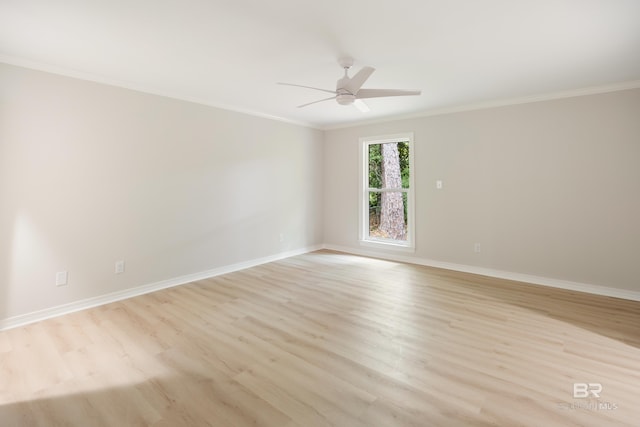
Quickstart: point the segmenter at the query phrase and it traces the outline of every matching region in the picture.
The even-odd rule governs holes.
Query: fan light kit
[[[362,99],[382,97],[420,95],[422,91],[416,90],[384,89],[366,89],[361,88],[376,69],[366,66],[359,70],[353,77],[349,77],[348,73],[354,62],[353,58],[346,57],[337,61],[344,70],[344,76],[337,81],[335,90],[331,90],[289,83],[279,83],[277,84],[306,88],[331,93],[333,96],[301,105],[297,108],[305,107],[317,103],[335,99],[339,105],[354,105],[362,111],[370,111]]]

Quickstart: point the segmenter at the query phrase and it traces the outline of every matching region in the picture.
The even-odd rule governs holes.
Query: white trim
[[[407,193],[411,190],[407,188],[395,188],[391,187],[387,188],[372,188],[370,187],[366,189],[366,192],[378,192],[382,193],[389,192],[400,192]]]
[[[137,92],[169,98],[238,113],[247,115],[281,122],[318,130],[324,130],[319,126],[308,122],[304,122],[265,113],[232,105],[212,102],[199,98],[176,94],[138,83],[129,82],[100,75],[76,70],[21,58],[0,54],[0,63],[16,66],[33,70],[45,72],[62,76],[115,87],[132,90]]]
[[[174,278],[78,301],[0,320],[0,331],[14,328],[44,320],[142,295],[160,290],[222,275],[291,257],[323,249],[358,255],[445,269],[463,272],[533,284],[635,301],[640,301],[640,292],[631,290],[607,287],[525,274],[427,259],[410,256],[399,255],[330,244],[322,244],[285,252],[273,255]]]
[[[22,326],[55,317],[107,304],[146,294],[160,290],[222,275],[268,263],[322,249],[323,245],[312,246],[233,264],[212,269],[197,273],[190,274],[107,294],[49,308],[0,320],[0,331]]]
[[[383,253],[379,251],[375,251],[330,244],[326,244],[322,247],[325,249],[357,255],[377,258],[456,271],[509,280],[531,284],[581,292],[598,295],[636,301],[640,301],[640,292],[626,289],[608,287],[600,285],[590,284],[507,271],[469,265],[453,263],[391,253]]]
[[[640,80],[626,81],[603,85],[522,97],[497,99],[481,102],[447,107],[433,108],[414,113],[403,114],[372,119],[324,125],[305,122],[230,105],[215,103],[201,99],[173,94],[137,83],[128,82],[100,75],[4,54],[0,54],[0,62],[6,64],[88,81],[132,90],[144,93],[166,97],[249,115],[324,131],[342,129],[409,119],[440,115],[536,102],[612,92],[640,88]]]
[[[414,144],[414,132],[405,132],[397,134],[374,136],[360,137],[359,186],[359,200],[358,204],[359,208],[359,223],[358,230],[359,243],[364,246],[383,248],[411,252],[415,252],[415,191]],[[408,233],[406,241],[399,241],[376,239],[370,238],[368,235],[369,228],[368,221],[368,194],[370,191],[391,192],[399,191],[407,194],[408,206],[407,213]],[[368,187],[368,149],[369,145],[399,142],[406,142],[407,140],[409,144],[409,168],[410,172],[409,181],[409,188],[396,189],[392,188],[380,189],[373,189]]]
[[[367,239],[361,239],[359,242],[360,245],[364,247],[369,247],[379,249],[407,252],[415,253],[415,247],[409,245],[404,243],[395,243],[397,241],[372,238]]]
[[[640,80],[633,80],[606,85],[589,87],[572,90],[520,97],[489,100],[484,102],[473,103],[447,107],[434,108],[415,113],[411,113],[368,120],[364,120],[341,124],[323,126],[321,129],[326,131],[351,128],[410,119],[450,114],[454,113],[487,109],[508,106],[555,100],[582,96],[593,95],[640,88]]]

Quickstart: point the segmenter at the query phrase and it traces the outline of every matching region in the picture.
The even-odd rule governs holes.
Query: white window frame
[[[414,178],[415,174],[414,161],[414,136],[412,132],[391,135],[364,137],[360,137],[359,188],[359,241],[362,246],[408,251],[412,252],[415,251],[415,215]],[[407,240],[397,240],[369,237],[369,193],[372,189],[368,187],[369,161],[368,146],[375,144],[392,143],[394,142],[408,142],[409,146],[409,164],[410,172],[408,189],[386,189],[382,191],[399,191],[407,193]],[[377,191],[381,189],[373,189]]]

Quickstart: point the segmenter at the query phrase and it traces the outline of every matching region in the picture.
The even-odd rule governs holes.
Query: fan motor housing
[[[355,95],[347,93],[341,93],[336,96],[336,101],[341,105],[352,105],[356,98]]]

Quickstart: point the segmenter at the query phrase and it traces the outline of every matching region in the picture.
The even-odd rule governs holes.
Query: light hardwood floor
[[[497,426],[640,426],[640,303],[542,287],[412,265],[320,251],[87,310],[0,333],[0,426],[13,426],[257,426],[290,427]],[[601,383],[600,398],[573,398],[573,383]]]

